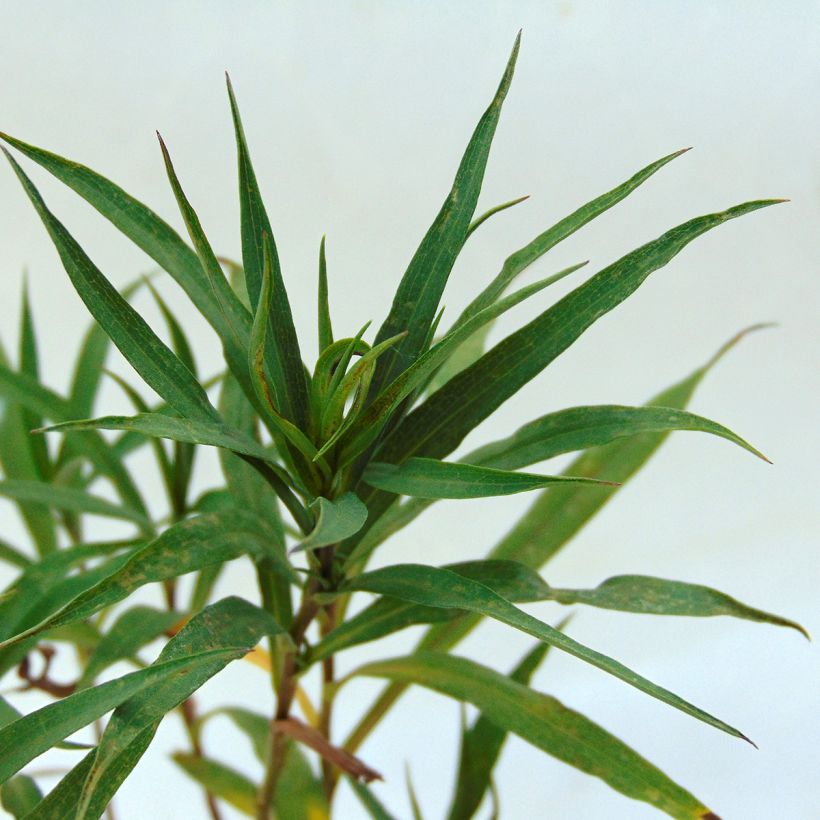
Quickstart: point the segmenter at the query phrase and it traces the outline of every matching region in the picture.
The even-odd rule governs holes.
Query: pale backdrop
[[[517,28],[525,28],[521,57],[490,159],[482,206],[530,193],[533,199],[481,229],[455,269],[445,300],[451,318],[496,271],[504,257],[560,217],[664,153],[695,146],[621,205],[555,249],[531,274],[541,275],[590,257],[590,272],[686,218],[753,198],[783,195],[793,202],[737,220],[700,239],[470,437],[469,444],[491,439],[552,408],[592,402],[638,403],[702,363],[735,330],[759,320],[777,320],[781,327],[747,338],[704,383],[692,408],[728,424],[772,456],[772,468],[720,440],[678,433],[654,461],[547,569],[546,578],[559,586],[591,586],[615,573],[638,572],[706,583],[819,630],[817,545],[818,287],[820,195],[820,6],[815,2],[406,3],[174,2],[1,2],[0,128],[102,170],[179,226],[152,130],[161,128],[214,245],[225,254],[239,254],[233,142],[221,72],[231,70],[278,243],[298,327],[310,337],[304,353],[313,361],[315,263],[319,237],[327,232],[334,322],[346,334],[385,314],[397,280],[440,204],[470,133],[495,87]],[[616,732],[727,818],[817,818],[818,652],[794,633],[732,620],[676,621],[583,610],[570,632],[741,728],[761,746],[759,751],[684,716],[573,659],[553,653],[535,684]],[[1,322],[7,346],[15,334],[21,270],[28,266],[48,383],[62,389],[87,316],[11,171],[0,171]],[[361,751],[387,778],[375,791],[400,818],[409,817],[403,770],[408,759],[426,817],[439,818],[450,796],[458,721],[457,704],[417,688]],[[504,817],[650,818],[654,813],[512,738],[497,773]],[[521,497],[439,505],[379,557],[437,563],[484,554],[529,502]],[[171,717],[117,799],[120,819],[204,817],[196,789],[175,772],[163,753],[183,745],[181,729]],[[32,172],[48,201],[114,283],[122,284],[151,265],[92,210],[36,168]],[[506,669],[527,649],[530,640],[494,625],[475,633],[460,651]],[[237,663],[204,689],[205,705],[229,695],[269,708],[265,676]],[[220,366],[214,338],[169,279],[161,287],[192,328],[201,369],[209,375]],[[253,768],[250,750],[225,725],[214,721],[205,744],[231,761]],[[374,686],[351,685],[338,712],[339,729],[351,723]],[[495,339],[547,303],[555,290],[500,324]],[[223,590],[253,589],[248,567],[235,565]],[[342,795],[338,817],[350,820],[363,816],[350,794]],[[20,526],[6,503],[1,508],[4,534],[15,538]],[[209,454],[200,487],[217,482],[216,461]],[[107,391],[99,410],[126,409],[115,391]],[[558,618],[557,605],[532,607],[544,619]],[[410,647],[407,635],[389,641],[392,654]],[[17,697],[27,711],[41,701]]]

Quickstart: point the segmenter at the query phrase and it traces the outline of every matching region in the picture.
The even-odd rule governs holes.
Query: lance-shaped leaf
[[[149,583],[160,582],[215,564],[220,564],[248,554],[258,557],[270,558],[277,570],[287,577],[296,579],[295,573],[281,556],[272,548],[271,538],[263,519],[247,511],[230,510],[195,517],[176,524],[164,531],[161,535],[133,554],[121,568],[73,600],[52,616],[33,627],[1,643],[0,648],[11,645],[53,627],[81,620],[127,597],[136,589]]]
[[[301,429],[306,429],[308,420],[308,391],[298,341],[271,227],[252,164],[236,100],[230,80],[226,77],[237,146],[243,266],[251,305],[255,312],[258,308],[265,264],[269,264],[272,283],[269,319],[271,342],[271,355],[267,361],[273,377],[273,387],[277,410],[288,420],[294,423]]]
[[[516,40],[499,87],[492,101],[478,123],[459,166],[452,187],[439,212],[421,243],[401,281],[389,313],[376,338],[377,343],[408,330],[408,336],[381,360],[377,368],[372,387],[374,394],[396,377],[419,355],[437,311],[442,294],[456,259],[464,245],[480,193],[491,144],[501,112],[501,108],[510,86],[520,43],[520,33]]]
[[[470,727],[466,727],[466,717],[462,711],[462,736],[456,787],[447,820],[470,820],[478,809],[486,793],[491,787],[492,773],[497,763],[508,732],[483,714],[479,715]],[[509,680],[527,687],[532,676],[543,661],[549,649],[546,644],[537,644],[509,674]]]
[[[796,622],[749,606],[724,593],[705,586],[639,575],[626,575],[609,578],[594,589],[551,589],[550,599],[562,604],[582,604],[607,609],[640,614],[698,617],[729,616],[762,623],[767,623],[795,629],[808,638],[808,632]]]
[[[4,783],[0,789],[0,805],[16,819],[26,817],[42,799],[42,794],[34,779],[26,775],[19,775]]]
[[[144,205],[132,197],[119,187],[87,167],[21,141],[1,132],[0,138],[40,165],[81,196],[175,279],[217,333],[225,346],[228,359],[233,365],[243,361],[251,320],[249,314],[223,277],[212,281],[208,279],[196,255],[170,226]],[[237,329],[242,342],[238,347],[234,341],[233,328]],[[90,411],[90,405],[84,412],[75,414],[85,415]]]
[[[94,801],[94,794],[99,787],[104,787],[108,767],[116,764],[119,757],[144,731],[189,697],[204,683],[223,668],[227,662],[243,654],[265,635],[275,636],[283,631],[270,614],[240,598],[230,597],[211,605],[191,619],[166,645],[153,666],[159,666],[187,658],[203,657],[216,651],[233,654],[222,658],[215,658],[184,675],[165,676],[120,705],[113,713],[100,740],[94,762],[86,780],[77,810],[77,820],[91,817],[87,810]]]
[[[179,612],[160,610],[147,606],[138,605],[124,612],[113,624],[103,636],[87,663],[78,686],[82,688],[91,685],[94,679],[104,670],[118,661],[132,658],[139,649],[164,634],[183,618]]]
[[[357,797],[370,818],[373,820],[396,820],[395,816],[390,814],[380,801],[376,798],[371,789],[365,784],[353,778],[347,778],[349,784],[352,790]]]
[[[621,741],[579,713],[567,708],[556,699],[536,692],[505,676],[467,659],[429,652],[419,652],[407,657],[380,661],[360,667],[354,674],[382,678],[407,685],[415,683],[456,699],[472,703],[490,720],[507,731],[514,733],[548,754],[590,775],[599,777],[612,788],[633,799],[645,802],[679,820],[704,820],[715,815],[691,794]]]
[[[105,499],[78,489],[38,481],[8,480],[0,482],[0,495],[10,499],[34,502],[58,509],[131,521],[150,530],[151,524],[142,512],[110,502]]]
[[[82,690],[22,717],[0,730],[0,782],[3,782],[40,754],[144,689],[169,678],[181,678],[218,663],[224,666],[229,661],[242,656],[250,647],[209,650],[198,655],[157,664],[89,689]]]
[[[190,753],[177,752],[171,755],[173,761],[191,778],[205,788],[208,792],[229,804],[245,815],[251,817],[257,817],[256,799],[258,787],[245,775],[233,768],[213,759]]]
[[[466,463],[484,465],[505,470],[515,470],[562,454],[607,444],[617,439],[647,433],[662,433],[680,430],[704,432],[723,438],[736,444],[762,459],[769,461],[758,450],[723,425],[683,410],[654,406],[634,407],[609,405],[570,408],[546,415],[522,427],[510,437],[481,447],[464,457]]]
[[[406,369],[378,395],[352,427],[342,443],[346,454],[342,457],[343,463],[351,460],[373,442],[402,402],[415,391],[421,388],[443,363],[467,340],[477,331],[505,312],[531,296],[539,292],[567,273],[582,267],[585,263],[581,263],[557,274],[522,288],[485,309],[461,326],[451,331]],[[325,446],[324,450],[332,445],[341,434],[339,431]]]
[[[316,512],[316,524],[307,537],[295,547],[294,551],[310,550],[337,543],[354,534],[363,526],[367,516],[367,509],[354,493],[347,493],[334,500],[330,500],[321,496],[316,499],[311,506]]]
[[[522,611],[484,585],[449,570],[414,564],[403,564],[368,572],[347,581],[342,587],[343,591],[363,590],[390,596],[422,605],[466,610],[492,618],[527,633],[620,679],[632,686],[705,723],[742,739],[749,740],[740,731],[642,676],[615,660],[583,645],[566,635]]]
[[[489,209],[471,222],[467,232],[467,238],[474,232],[485,222],[493,216],[529,199],[529,195],[525,195],[495,206]]]
[[[539,475],[425,458],[411,458],[399,465],[371,461],[364,473],[363,481],[373,487],[397,494],[432,499],[465,499],[507,495],[539,489],[555,484],[578,483],[596,486],[608,486],[599,481],[581,477]]]
[[[89,310],[122,353],[142,377],[158,394],[183,415],[194,419],[211,421],[218,420],[218,415],[208,400],[204,390],[191,373],[174,354],[156,335],[141,316],[135,311],[102,274],[63,225],[50,212],[36,188],[10,154],[3,149],[53,241],[72,283]]]
[[[329,303],[326,252],[326,237],[323,236],[320,243],[319,260],[319,271],[317,305],[317,321],[319,348],[320,355],[328,347],[333,344],[333,334]]]
[[[8,542],[4,540],[0,539],[0,560],[19,568],[23,569],[32,564],[32,560],[19,549]]]

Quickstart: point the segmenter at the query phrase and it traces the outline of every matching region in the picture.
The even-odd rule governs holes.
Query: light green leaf
[[[407,337],[380,361],[372,386],[374,394],[394,379],[419,355],[439,306],[440,299],[456,259],[465,243],[478,200],[491,145],[503,103],[511,83],[520,43],[519,33],[496,94],[477,125],[458,168],[452,187],[439,212],[421,243],[401,281],[388,316],[377,334],[376,344],[403,331],[409,331]]]
[[[272,548],[267,528],[263,520],[249,511],[233,510],[199,516],[171,526],[158,537],[133,554],[121,568],[66,604],[63,608],[40,623],[1,643],[0,648],[10,646],[50,628],[84,619],[103,609],[126,598],[136,589],[146,584],[165,581],[214,564],[220,564],[246,554],[270,558],[277,570],[295,581],[296,575],[289,566]]]
[[[119,617],[103,636],[87,663],[77,687],[83,688],[92,684],[93,680],[104,670],[118,661],[132,658],[139,649],[162,635],[173,626],[182,620],[182,615],[178,612],[159,610],[149,606],[137,605],[126,611]]]
[[[12,545],[4,540],[0,539],[0,560],[22,569],[30,565],[33,561],[16,547]]]
[[[432,499],[465,499],[507,495],[539,489],[555,484],[578,483],[600,486],[608,486],[596,480],[566,476],[549,476],[515,472],[487,467],[422,458],[411,458],[399,465],[371,461],[363,475],[363,481],[375,488],[397,494]]]
[[[256,817],[256,801],[257,787],[249,778],[231,767],[212,759],[189,753],[177,752],[171,755],[174,762],[190,777],[212,794],[235,808],[247,816]]]
[[[394,816],[388,812],[382,804],[373,794],[372,791],[366,784],[347,776],[347,782],[372,820],[395,820]]]
[[[551,589],[550,599],[562,604],[582,604],[607,609],[640,614],[698,617],[729,616],[762,623],[766,623],[792,628],[809,637],[805,629],[794,621],[748,606],[723,593],[705,586],[639,575],[626,575],[609,578],[594,589]]]
[[[501,212],[529,199],[529,195],[525,195],[495,206],[489,209],[480,216],[472,221],[467,232],[467,238],[487,220],[496,214]]]
[[[368,591],[423,605],[465,610],[492,618],[520,630],[609,673],[641,691],[705,723],[736,737],[748,740],[740,731],[693,705],[666,689],[650,681],[617,661],[585,646],[519,609],[486,586],[449,570],[414,564],[404,564],[384,568],[363,574],[347,581],[342,587],[343,591]]]
[[[18,820],[28,815],[42,799],[42,794],[33,778],[26,775],[19,775],[3,783],[0,789],[0,803],[5,810]]]
[[[472,703],[491,721],[505,730],[518,735],[546,753],[586,773],[600,778],[612,788],[633,799],[643,801],[677,819],[702,820],[713,815],[702,803],[622,742],[582,715],[567,708],[554,698],[538,693],[507,677],[467,659],[429,652],[419,652],[410,656],[367,664],[355,671],[355,675],[386,678],[397,683],[422,685],[447,696]]]
[[[7,480],[0,482],[0,495],[12,499],[39,503],[58,509],[132,521],[144,528],[150,528],[150,522],[142,512],[109,501],[81,490],[37,481]]]
[[[270,355],[265,358],[273,378],[273,388],[277,410],[287,419],[301,429],[306,429],[308,421],[308,391],[297,336],[271,227],[252,164],[236,100],[230,79],[226,77],[237,146],[243,265],[252,309],[256,310],[260,300],[264,266],[269,263],[272,282],[270,310]]]
[[[762,459],[767,460],[761,453],[726,427],[703,417],[679,409],[653,406],[634,407],[611,405],[601,405],[570,408],[546,415],[522,427],[508,438],[483,446],[464,457],[464,462],[508,470],[515,470],[562,454],[607,444],[619,438],[646,433],[663,433],[675,430],[687,430],[703,432],[724,438],[742,447]]]
[[[321,496],[316,499],[311,506],[316,510],[316,522],[313,529],[304,540],[295,547],[294,551],[308,550],[326,546],[337,543],[354,534],[363,526],[367,516],[367,509],[354,493],[347,493],[332,501]]]
[[[190,372],[165,344],[158,338],[145,321],[113,287],[88,257],[73,237],[48,209],[36,188],[9,153],[3,149],[26,192],[48,231],[75,288],[87,307],[125,357],[142,377],[158,394],[183,415],[194,419],[211,421],[218,420],[218,415],[208,400],[204,390]]]
[[[266,763],[269,757],[270,735],[270,718],[262,714],[240,707],[219,707],[204,714],[199,718],[196,731],[200,734],[206,722],[221,715],[228,717],[249,739],[255,754],[260,763]]]

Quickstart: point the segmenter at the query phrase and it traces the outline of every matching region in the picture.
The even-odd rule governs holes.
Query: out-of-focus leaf
[[[201,731],[204,724],[214,717],[223,715],[231,720],[249,739],[255,754],[260,763],[266,763],[268,758],[270,734],[269,736],[270,718],[242,707],[220,707],[200,716],[196,731]]]
[[[412,779],[409,765],[407,765],[405,770],[406,774],[406,783],[409,801],[414,820],[423,820],[423,816],[421,810],[419,802]]]
[[[311,820],[330,820],[330,810],[320,781],[309,764],[306,757],[296,743],[290,742],[287,748],[285,762],[277,787],[274,801],[275,815],[282,820],[286,818],[307,818]]]
[[[699,431],[722,437],[767,460],[760,452],[723,425],[683,410],[653,406],[633,407],[609,405],[570,408],[546,415],[522,427],[508,438],[483,446],[464,457],[464,462],[508,470],[513,470],[566,453],[607,444],[619,438],[646,433],[662,433],[679,430]]]
[[[536,692],[502,674],[463,658],[428,652],[419,652],[407,657],[375,662],[360,668],[353,674],[384,678],[407,684],[418,684],[454,698],[472,703],[491,721],[505,730],[518,735],[543,751],[586,773],[600,778],[614,789],[631,798],[643,801],[675,818],[697,820],[713,816],[702,803],[625,744],[582,715],[567,708],[554,698]]]
[[[78,684],[80,688],[91,685],[94,679],[104,670],[118,661],[131,658],[142,647],[162,635],[183,618],[180,613],[160,610],[147,606],[137,605],[123,613],[105,633],[85,666],[81,680]]]
[[[351,788],[370,817],[374,820],[396,820],[373,794],[371,789],[366,785],[348,776],[347,780]]]
[[[333,344],[333,333],[329,305],[326,253],[326,239],[323,235],[320,245],[319,258],[318,301],[318,319],[317,323],[318,331],[319,350],[320,354],[328,347]]]
[[[0,495],[15,500],[35,502],[58,509],[132,521],[145,528],[150,528],[151,524],[142,512],[110,502],[105,499],[71,487],[64,487],[39,481],[7,480],[0,482]]]
[[[699,617],[728,616],[792,628],[809,637],[805,629],[796,622],[746,605],[726,594],[705,586],[639,575],[628,575],[609,578],[594,589],[551,589],[550,599],[563,604],[583,604],[606,609],[642,614]]]
[[[172,759],[190,777],[215,796],[226,802],[247,816],[256,817],[256,802],[257,786],[247,777],[231,767],[212,759],[188,753],[177,752],[172,755]]]
[[[748,740],[740,731],[642,676],[615,660],[583,645],[566,635],[522,611],[488,587],[449,570],[414,564],[404,564],[387,567],[360,575],[346,582],[342,587],[342,591],[368,591],[427,606],[461,609],[492,618],[520,630],[607,672],[651,696],[733,736]]]
[[[189,670],[184,674],[166,676],[154,682],[150,687],[138,692],[115,709],[100,740],[93,766],[85,783],[77,811],[77,820],[87,820],[89,807],[94,801],[94,793],[99,786],[105,788],[107,766],[117,764],[117,758],[148,728],[181,703],[232,660],[243,655],[265,635],[278,635],[283,631],[270,614],[242,599],[231,597],[215,603],[193,617],[168,643],[150,669],[174,663],[180,660],[211,657],[211,662]]]
[[[199,420],[218,421],[218,414],[208,400],[204,390],[190,372],[110,283],[88,257],[73,237],[48,209],[36,188],[10,154],[5,152],[32,203],[40,216],[78,293],[90,311],[125,357],[148,384],[164,399],[184,416]]]
[[[6,647],[53,627],[81,620],[127,597],[136,589],[149,583],[165,581],[214,564],[220,564],[246,554],[270,558],[278,570],[290,578],[296,577],[292,569],[271,547],[268,532],[263,520],[248,511],[232,510],[195,517],[171,526],[158,537],[134,553],[121,568],[70,602],[56,613],[40,623],[1,643],[0,648]]]
[[[478,200],[491,145],[503,103],[511,83],[520,43],[520,33],[517,38],[497,92],[479,121],[462,158],[451,189],[439,212],[414,255],[400,283],[388,316],[377,334],[376,344],[406,330],[409,335],[382,359],[377,368],[372,385],[374,395],[394,379],[417,358],[427,337],[429,329],[438,310],[441,297],[456,259],[465,243]]]
[[[399,465],[371,461],[364,473],[363,481],[373,487],[397,494],[432,499],[465,499],[507,495],[539,489],[555,484],[578,483],[602,486],[602,482],[582,477],[537,475],[426,458],[411,458]]]
[[[271,227],[251,161],[234,91],[228,78],[227,83],[237,145],[243,265],[251,306],[255,312],[260,299],[264,266],[269,263],[272,282],[270,312],[270,355],[265,358],[272,375],[277,410],[287,419],[302,429],[306,429],[308,420],[308,391],[297,336]]]
[[[5,541],[0,538],[0,560],[19,568],[24,568],[30,565],[32,562],[30,558],[22,553],[18,548]]]
[[[16,819],[26,817],[42,799],[42,794],[33,778],[26,775],[19,775],[7,781],[0,788],[0,805]]]
[[[367,509],[354,493],[347,493],[332,501],[320,496],[315,501],[311,506],[316,510],[316,522],[313,529],[302,542],[297,545],[293,550],[309,550],[337,543],[358,531],[363,525],[367,516]]]

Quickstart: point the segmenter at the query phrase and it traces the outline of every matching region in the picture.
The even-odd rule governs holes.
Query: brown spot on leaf
[[[710,811],[701,815],[701,820],[721,820],[721,818],[716,814]]]

